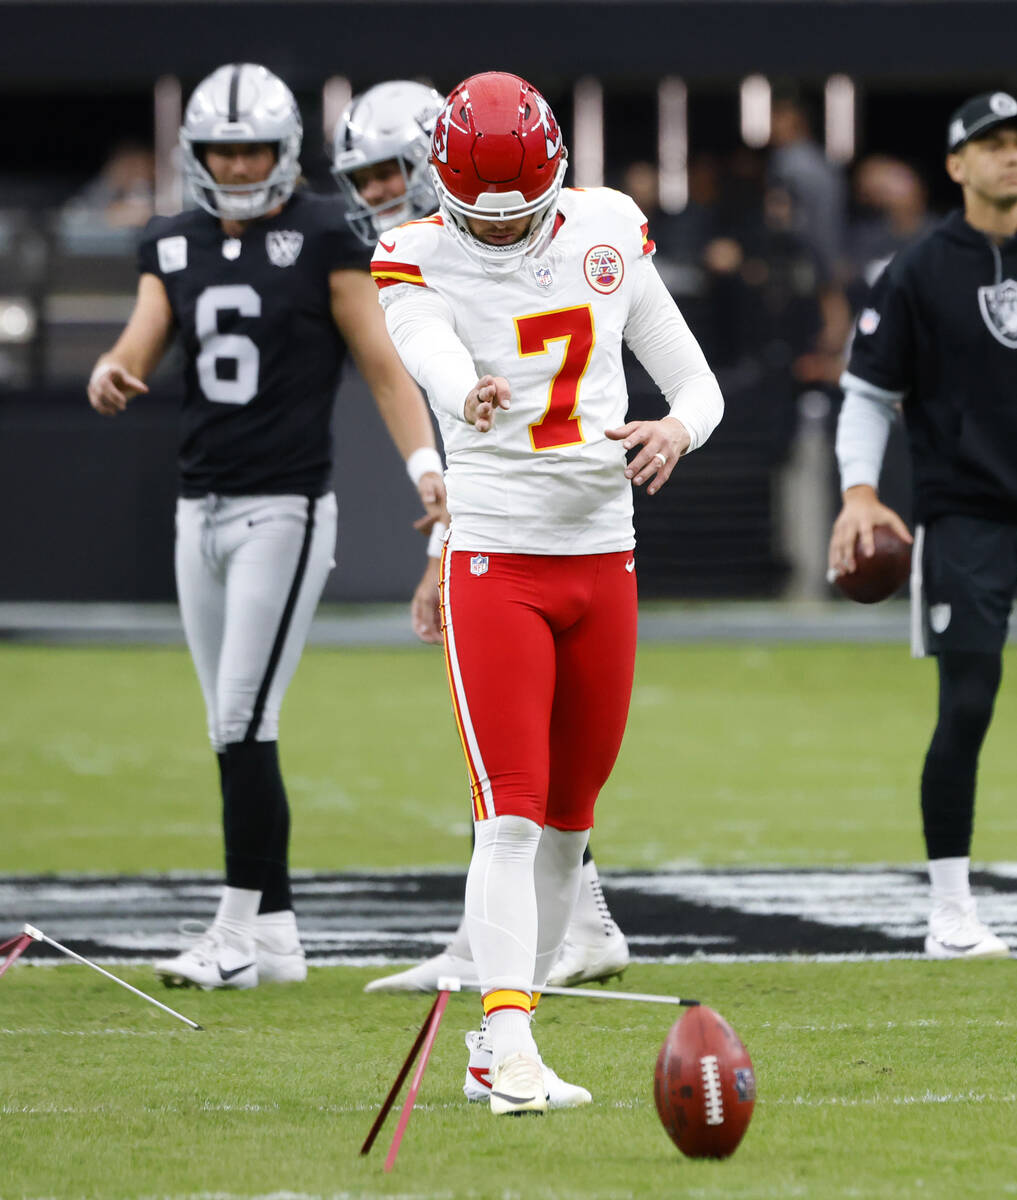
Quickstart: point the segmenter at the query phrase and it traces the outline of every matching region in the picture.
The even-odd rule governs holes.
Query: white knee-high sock
[[[538,937],[534,976],[534,989],[540,991],[559,953],[578,898],[582,874],[582,860],[589,837],[589,830],[564,831],[545,825],[535,859],[534,876],[538,910]]]
[[[529,1013],[537,945],[537,903],[534,882],[534,864],[541,833],[540,826],[522,817],[504,816],[476,823],[476,842],[467,878],[465,912],[472,956],[478,968],[492,1048],[492,1070],[506,1057],[514,1052],[538,1053],[530,1031]]]
[[[537,942],[537,904],[534,883],[534,862],[541,833],[540,826],[525,818],[505,815],[476,823],[476,842],[466,882],[465,911],[471,949],[484,993],[498,989],[531,991]]]

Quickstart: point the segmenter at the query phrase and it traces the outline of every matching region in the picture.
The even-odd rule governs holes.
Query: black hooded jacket
[[[1017,236],[1000,245],[968,224],[958,209],[922,238],[896,256],[876,282],[858,321],[849,364],[841,384],[878,400],[902,402],[913,467],[915,521],[925,524],[942,514],[964,514],[1017,524]]]

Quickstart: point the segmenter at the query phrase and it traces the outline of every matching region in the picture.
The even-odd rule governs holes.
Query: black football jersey
[[[913,467],[915,520],[925,523],[942,514],[962,514],[1017,523],[1017,236],[999,245],[967,223],[959,209],[894,258],[874,285],[857,325],[843,385],[887,402],[901,401]]]
[[[329,273],[337,269],[369,269],[369,251],[352,235],[340,200],[298,191],[276,216],[251,222],[241,238],[226,237],[218,219],[200,209],[149,221],[137,252],[140,272],[154,274],[164,283],[185,357],[185,395],[182,414],[179,465],[182,495],[321,494],[327,487],[331,466],[331,409],[347,349],[331,314]]]

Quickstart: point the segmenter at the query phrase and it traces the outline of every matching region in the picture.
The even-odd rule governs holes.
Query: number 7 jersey
[[[527,256],[512,274],[489,274],[462,249],[436,216],[399,227],[382,237],[371,265],[391,327],[395,306],[415,305],[435,312],[427,291],[444,300],[454,330],[480,375],[503,375],[511,387],[511,410],[498,410],[492,431],[480,434],[462,418],[462,395],[457,414],[430,398],[439,418],[446,454],[452,549],[531,554],[594,554],[633,547],[631,483],[624,476],[625,454],[620,442],[607,439],[604,431],[624,424],[628,404],[621,346],[644,273],[654,271],[645,217],[629,197],[609,189],[563,190],[554,234],[543,252]]]

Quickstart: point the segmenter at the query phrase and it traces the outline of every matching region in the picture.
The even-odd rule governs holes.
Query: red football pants
[[[513,814],[566,831],[592,828],[595,801],[616,760],[624,731],[632,689],[637,623],[637,588],[631,551],[593,555],[549,556],[447,552],[443,556],[441,586],[446,659],[453,705],[471,781],[474,820]]]

